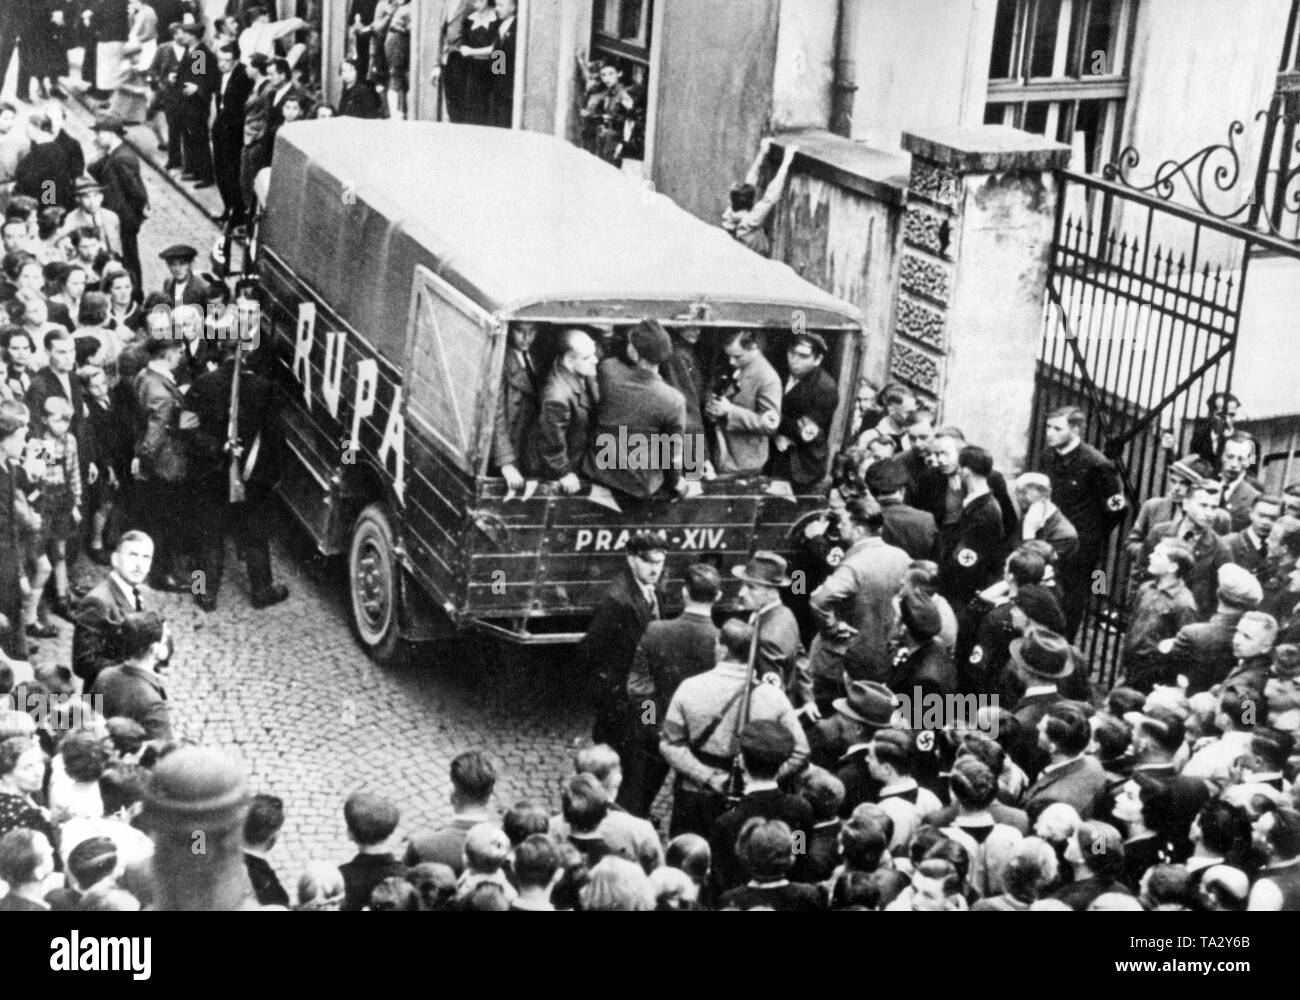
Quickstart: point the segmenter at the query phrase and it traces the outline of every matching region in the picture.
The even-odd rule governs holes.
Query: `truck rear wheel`
[[[363,509],[353,527],[348,561],[350,598],[353,624],[359,640],[370,656],[382,665],[395,665],[404,661],[407,647],[401,635],[399,597],[399,573],[394,536],[386,504],[374,503]]]

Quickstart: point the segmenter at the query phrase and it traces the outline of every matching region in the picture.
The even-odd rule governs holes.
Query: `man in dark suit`
[[[514,324],[510,330],[503,364],[502,381],[497,403],[492,440],[492,463],[500,472],[511,490],[523,489],[525,480],[520,468],[524,463],[526,442],[538,417],[539,378],[531,351],[536,335],[534,324]]]
[[[590,336],[581,330],[573,329],[563,333],[562,353],[556,359],[542,392],[535,432],[524,436],[525,466],[527,473],[556,483],[565,494],[575,494],[581,487],[578,473],[588,450],[591,425],[596,405],[595,381],[598,359],[596,345]],[[503,394],[513,391],[507,384],[503,384]]]
[[[679,468],[662,469],[659,465],[678,463],[653,460],[662,456],[663,449],[656,446],[657,441],[683,441],[686,407],[683,395],[665,382],[657,369],[672,354],[672,343],[666,331],[654,320],[644,320],[631,331],[627,351],[628,363],[616,358],[607,358],[598,368],[599,399],[591,448],[582,467],[587,478],[635,498],[650,498],[664,486],[684,494],[688,485]],[[648,448],[649,463],[629,462],[631,448]],[[628,468],[632,465],[649,464],[650,468]]]
[[[757,817],[785,822],[793,832],[802,833],[805,841],[814,824],[812,808],[801,796],[786,793],[777,786],[776,776],[795,749],[792,735],[778,722],[766,719],[749,721],[740,734],[739,744],[746,780],[744,797],[715,821],[709,837],[713,864],[712,870],[715,887],[722,893],[748,881],[734,851],[739,832],[748,820]],[[807,852],[798,852],[792,874],[795,880],[801,880]]]
[[[59,396],[68,402],[73,409],[69,430],[77,443],[81,470],[85,476],[91,454],[87,427],[88,415],[82,384],[76,373],[76,346],[73,337],[60,327],[45,334],[45,347],[49,360],[47,366],[33,374],[24,401],[36,418],[44,419],[44,402],[52,396]]]
[[[273,583],[269,544],[269,520],[265,515],[281,470],[283,439],[279,414],[283,406],[276,385],[250,369],[242,349],[238,351],[240,382],[236,442],[228,442],[236,341],[213,342],[226,350],[227,358],[219,367],[197,378],[186,396],[185,409],[197,415],[197,425],[189,439],[188,475],[195,502],[205,589],[194,597],[206,613],[215,610],[223,573],[225,535],[233,535],[247,567],[253,608],[260,609],[282,602],[289,596],[285,585]],[[232,461],[244,490],[245,498],[236,500],[231,497]]]
[[[939,532],[932,514],[909,505],[903,501],[907,485],[905,468],[893,461],[875,462],[865,473],[865,485],[880,506],[886,522],[881,535],[886,544],[903,549],[915,560],[934,560],[939,552]]]
[[[1031,627],[1023,637],[1010,642],[1010,660],[1025,685],[1025,692],[1014,708],[1013,714],[1022,731],[1022,739],[1009,750],[1014,760],[1032,780],[1047,762],[1046,754],[1039,744],[1037,729],[1039,722],[1051,708],[1065,700],[1057,688],[1073,673],[1074,661],[1071,645],[1061,636],[1046,629]]]
[[[32,197],[43,206],[53,204],[70,211],[76,207],[74,166],[65,147],[56,140],[56,130],[49,116],[42,113],[33,113],[27,119],[27,130],[31,145],[30,150],[17,163],[11,195]]]
[[[879,678],[892,690],[913,699],[917,688],[924,694],[954,695],[958,687],[956,669],[950,654],[937,638],[941,630],[941,619],[935,601],[920,593],[904,593],[899,602],[899,625],[895,640],[891,668],[887,677]]]
[[[231,228],[243,224],[245,211],[240,186],[240,171],[243,147],[246,104],[252,89],[252,82],[242,63],[238,59],[238,47],[228,42],[217,51],[219,78],[215,94],[216,114],[212,127],[212,142],[215,177],[225,210],[219,220]]]
[[[1048,761],[1025,795],[1025,809],[1033,815],[1037,804],[1061,802],[1070,805],[1085,819],[1090,818],[1097,795],[1107,784],[1107,776],[1099,761],[1085,752],[1092,738],[1090,726],[1084,712],[1074,705],[1052,705],[1047,708],[1036,727],[1036,734],[1039,746],[1047,755]]]
[[[1237,661],[1232,648],[1235,630],[1243,614],[1258,607],[1262,599],[1262,589],[1255,577],[1241,567],[1228,563],[1218,569],[1217,609],[1208,621],[1192,623],[1183,627],[1173,639],[1162,642],[1158,648],[1167,655],[1169,675],[1184,674],[1188,679],[1187,695],[1207,690],[1224,679]]]
[[[245,63],[250,83],[250,90],[245,103],[240,172],[240,197],[246,213],[252,214],[256,207],[256,196],[254,192],[254,181],[259,171],[269,165],[271,158],[271,146],[274,136],[272,125],[272,99],[275,91],[268,76],[270,61],[263,54],[253,54]]]
[[[154,82],[155,94],[149,109],[149,115],[162,113],[168,129],[165,170],[187,170],[189,165],[185,160],[185,148],[182,142],[182,126],[181,121],[182,97],[178,81],[180,64],[186,53],[179,22],[179,16],[170,22],[164,22],[161,9],[159,15],[159,43],[149,73]]]
[[[138,158],[124,143],[125,125],[118,119],[105,116],[96,120],[94,125],[95,143],[103,156],[88,167],[89,173],[104,187],[103,207],[119,216],[123,263],[133,277],[137,291],[143,288],[138,236],[144,220],[149,215],[149,198],[141,176]]]
[[[156,670],[168,652],[167,627],[161,616],[154,612],[133,612],[126,615],[121,628],[122,664],[101,670],[88,690],[92,698],[102,697],[104,716],[130,718],[143,726],[150,741],[161,743],[170,742],[172,737],[167,697]]]
[[[592,736],[593,743],[608,743],[622,758],[627,717],[627,683],[638,645],[651,621],[660,619],[660,601],[656,589],[664,571],[668,541],[662,533],[639,531],[626,542],[625,561],[595,607],[587,632],[578,648],[578,654],[593,682],[597,709]]]
[[[1249,522],[1248,526],[1225,537],[1230,561],[1246,569],[1263,582],[1269,577],[1271,570],[1269,563],[1270,554],[1268,539],[1282,511],[1282,501],[1280,497],[1258,493],[1252,501],[1248,516]]]
[[[989,488],[989,478],[993,470],[991,456],[983,448],[968,445],[959,450],[958,470],[963,490],[962,506],[954,530],[945,539],[940,561],[940,590],[954,608],[963,607],[978,593],[996,580],[1003,569],[1003,524],[1000,507]]]
[[[516,48],[518,33],[517,14],[517,0],[500,0],[496,3],[497,21],[497,39],[493,57],[500,60],[500,72],[494,72],[492,78],[492,90],[489,109],[491,124],[496,127],[511,128],[513,124],[513,105],[516,70]]]
[[[255,897],[260,905],[289,906],[290,900],[267,856],[274,847],[285,821],[284,804],[280,798],[266,794],[258,794],[254,796],[244,823],[244,859]]]
[[[214,176],[209,122],[213,98],[219,75],[216,56],[202,41],[204,30],[200,24],[182,22],[180,31],[186,50],[177,68],[177,84],[180,90],[178,118],[188,174],[182,173],[182,179],[191,180],[195,189],[213,186]]]
[[[720,593],[720,576],[716,568],[706,564],[695,564],[687,569],[683,590],[684,610],[678,618],[667,621],[650,621],[637,646],[627,680],[630,731],[623,760],[624,779],[618,795],[618,804],[637,816],[646,817],[670,769],[659,752],[659,724],[680,681],[714,668],[719,633],[712,620],[712,609]]]
[[[1240,402],[1234,394],[1223,392],[1215,392],[1206,401],[1208,415],[1197,420],[1190,447],[1192,453],[1202,458],[1215,473],[1219,470],[1222,452],[1228,439],[1235,433],[1235,421]]]
[[[1076,553],[1059,567],[1058,574],[1067,621],[1067,638],[1073,639],[1089,603],[1094,572],[1102,557],[1110,534],[1124,517],[1128,502],[1113,462],[1081,438],[1086,418],[1077,407],[1062,407],[1049,414],[1045,433],[1047,445],[1041,468],[1051,482],[1053,499],[1077,532],[1079,543]]]
[[[966,494],[960,466],[960,453],[967,443],[963,431],[948,425],[936,431],[927,446],[929,468],[917,487],[915,500],[909,500],[913,505],[932,514],[939,529],[941,552],[950,551],[952,543],[958,532]],[[1002,541],[1015,539],[1019,515],[1017,506],[1011,497],[1004,476],[994,468],[986,476],[988,490],[998,506],[1002,528]],[[912,428],[924,434],[924,426]],[[886,461],[896,463],[897,457]]]
[[[826,478],[829,457],[828,432],[840,399],[834,379],[821,367],[827,352],[825,340],[814,332],[796,335],[787,353],[789,372],[781,405],[781,418],[774,441],[775,451],[771,465],[772,476],[790,481],[796,492],[805,492]]]
[[[129,613],[145,610],[140,589],[149,577],[155,547],[148,535],[138,531],[128,531],[123,534],[110,558],[111,572],[79,601],[75,610],[72,655],[73,672],[83,680],[83,689],[89,689],[99,672],[124,660],[121,641],[122,624]]]
[[[1221,475],[1223,486],[1221,505],[1229,514],[1231,531],[1240,531],[1249,525],[1251,504],[1263,492],[1249,479],[1248,470],[1256,460],[1255,441],[1251,436],[1243,432],[1235,432],[1223,445],[1221,460]]]

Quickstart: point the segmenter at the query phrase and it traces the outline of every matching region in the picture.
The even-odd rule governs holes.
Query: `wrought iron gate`
[[[1084,437],[1116,461],[1129,502],[1129,517],[1113,535],[1101,568],[1104,573],[1086,611],[1077,640],[1097,678],[1109,687],[1117,678],[1132,575],[1143,571],[1126,556],[1124,540],[1140,502],[1164,492],[1166,466],[1188,451],[1195,423],[1213,392],[1230,390],[1239,321],[1251,255],[1260,251],[1300,257],[1294,232],[1283,232],[1283,217],[1298,210],[1286,194],[1296,176],[1289,159],[1296,121],[1280,100],[1256,118],[1265,120],[1264,150],[1253,186],[1225,212],[1212,202],[1237,187],[1241,166],[1233,140],[1245,127],[1234,121],[1227,144],[1208,147],[1186,161],[1162,163],[1150,185],[1135,189],[1125,174],[1139,162],[1136,152],[1128,148],[1102,178],[1062,171],[1037,377],[1029,468],[1039,468],[1046,417],[1057,406],[1079,406],[1088,417]],[[1185,181],[1197,210],[1171,202],[1179,176]],[[1280,132],[1287,139],[1280,154],[1273,138]]]

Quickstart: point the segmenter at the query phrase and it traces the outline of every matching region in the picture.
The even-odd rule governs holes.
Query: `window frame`
[[[1089,74],[1090,58],[1086,48],[1087,24],[1079,19],[1092,13],[1092,0],[1060,0],[1051,76],[1031,76],[1033,30],[1044,0],[1000,0],[1016,4],[1009,60],[1017,75],[1010,77],[993,77],[990,64],[984,121],[1022,129],[1031,105],[1048,104],[1043,135],[1055,137],[1061,134],[1062,116],[1066,116],[1067,134],[1075,132],[1080,103],[1094,101],[1106,103],[1092,162],[1083,165],[1091,173],[1118,157],[1125,108],[1130,87],[1130,66],[1139,0],[1112,0],[1119,5],[1106,74]],[[1073,75],[1068,72],[1072,64],[1079,71]]]

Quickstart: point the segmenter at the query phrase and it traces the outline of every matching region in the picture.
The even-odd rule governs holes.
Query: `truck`
[[[680,593],[680,573],[692,562],[710,562],[726,570],[760,548],[791,553],[793,528],[825,505],[824,491],[800,492],[762,475],[720,476],[699,482],[698,496],[630,505],[595,487],[567,496],[552,484],[531,482],[516,494],[492,467],[490,448],[509,330],[521,322],[556,331],[572,327],[615,333],[650,316],[669,328],[694,325],[712,355],[727,331],[762,330],[778,340],[804,330],[820,333],[830,346],[825,366],[837,380],[842,403],[828,434],[838,444],[845,434],[863,351],[859,310],[804,281],[789,266],[764,259],[633,178],[560,139],[536,133],[436,123],[325,120],[293,123],[278,132],[264,210],[247,249],[262,287],[262,334],[268,363],[289,394],[284,420],[287,462],[277,492],[322,555],[346,555],[352,624],[362,647],[380,663],[407,657],[414,643],[477,630],[516,644],[558,644],[578,640],[633,531],[662,529],[670,539],[665,610]],[[739,584],[725,571],[729,598]]]

